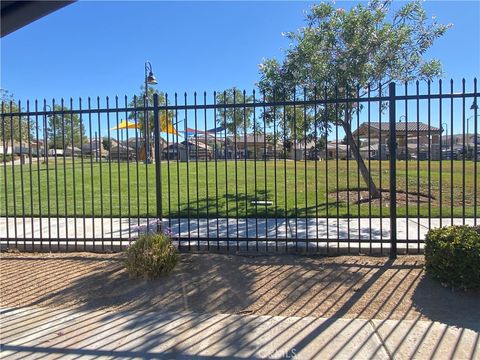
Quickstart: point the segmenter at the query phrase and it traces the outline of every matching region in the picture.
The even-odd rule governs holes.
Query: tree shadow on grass
[[[329,211],[330,216],[336,216],[336,208],[341,208],[340,216],[345,216],[346,202],[342,201],[337,202],[333,201],[320,203],[306,207],[299,203],[296,208],[291,206],[285,209],[284,205],[275,204],[275,197],[273,191],[269,190],[257,190],[257,194],[230,193],[217,196],[201,197],[198,199],[192,195],[189,201],[180,203],[179,206],[172,206],[169,208],[164,208],[171,218],[190,217],[214,218],[218,217],[222,218],[229,217],[249,217],[287,218],[302,217],[308,214],[308,217],[323,216]],[[270,201],[271,205],[254,204],[255,201]]]

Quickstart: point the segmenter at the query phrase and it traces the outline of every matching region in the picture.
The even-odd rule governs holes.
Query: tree
[[[165,93],[159,91],[151,87],[148,88],[148,97],[145,97],[145,89],[142,85],[140,94],[136,96],[130,101],[129,106],[135,108],[144,107],[145,105],[152,106],[154,104],[153,100],[154,94],[158,94],[159,106],[166,106],[166,97]],[[128,118],[138,124],[141,132],[145,135],[145,111],[140,110],[140,111],[129,112]],[[165,110],[161,110],[159,113],[161,120],[166,118],[169,124],[175,123],[175,111],[168,111],[168,115],[167,118],[165,117],[167,114]],[[153,116],[152,112],[149,112],[148,123],[149,129],[148,133],[152,134],[154,130],[154,125]],[[161,124],[161,128],[166,128],[166,124]]]
[[[423,59],[425,53],[437,38],[441,37],[451,25],[438,24],[434,18],[428,19],[420,1],[405,3],[395,14],[391,10],[391,1],[373,0],[366,6],[362,4],[352,7],[349,11],[335,8],[332,4],[322,3],[312,7],[306,18],[306,26],[295,32],[290,32],[285,35],[292,42],[282,63],[274,59],[267,59],[260,66],[260,88],[270,98],[275,97],[280,100],[291,100],[294,90],[311,100],[317,95],[326,98],[364,96],[367,88],[374,91],[394,80],[409,82],[416,79],[431,79],[441,75],[441,63],[435,59],[427,61]],[[373,198],[378,198],[380,194],[361,156],[351,130],[351,123],[356,113],[362,110],[362,105],[344,103],[321,106],[307,111],[308,116],[299,117],[286,113],[287,127],[295,131],[299,130],[291,122],[300,123],[302,128],[311,134],[316,129],[328,133],[332,125],[339,125],[343,127],[349,144],[363,178],[368,185]]]
[[[250,128],[251,118],[253,114],[253,108],[249,107],[243,107],[239,108],[226,106],[218,108],[216,112],[216,123],[225,129],[230,133],[235,134],[244,134],[246,129]],[[234,87],[225,90],[216,94],[216,103],[220,105],[242,104],[253,102],[253,96],[247,96],[245,93]]]
[[[69,113],[69,109],[64,106],[59,105],[55,105],[53,110],[57,113],[48,116],[48,129],[49,147],[55,149],[65,149],[68,147],[81,147],[86,141],[85,128],[81,122],[78,114],[73,113]]]
[[[33,133],[34,121],[29,121],[28,117],[11,115],[3,115],[5,113],[17,113],[21,111],[20,104],[15,101],[13,95],[4,89],[0,89],[0,98],[2,115],[0,120],[0,145],[3,146],[3,141],[6,144],[11,144],[13,138],[13,142],[24,142],[33,138]]]
[[[106,137],[105,136],[102,140],[102,145],[104,150],[110,151],[110,150],[112,143],[110,139]]]

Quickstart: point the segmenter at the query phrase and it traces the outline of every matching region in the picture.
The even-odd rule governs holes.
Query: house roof
[[[190,140],[185,140],[183,141],[178,143],[176,142],[170,143],[168,147],[167,148],[169,151],[178,147],[180,148],[184,148],[186,145],[188,143],[190,147],[194,147],[198,146],[198,148],[202,149],[211,150],[211,146],[208,145],[200,141]]]
[[[319,142],[316,144],[314,140],[310,140],[312,141],[308,141],[305,145],[305,142],[303,141],[298,142],[294,147],[299,150],[302,150],[306,148],[306,149],[310,149],[315,148],[316,145],[319,145]],[[322,147],[325,148],[325,146]]]
[[[327,150],[336,150],[338,149],[340,151],[347,151],[347,147],[349,147],[345,144],[341,144],[336,142],[329,142],[327,145]]]
[[[126,145],[120,144],[115,144],[110,147],[110,152],[119,151],[133,151],[135,150],[134,147],[129,146],[128,148]]]
[[[395,127],[397,132],[410,132],[414,133],[419,132],[440,132],[441,130],[437,127],[420,122],[396,122]],[[360,126],[354,133],[355,135],[360,130],[360,134],[364,134],[368,133],[368,128],[378,130],[382,132],[390,132],[390,126],[389,122],[369,122],[371,123],[363,122]]]
[[[236,139],[237,143],[241,142],[242,143],[252,143],[261,144],[265,142],[268,144],[274,144],[274,136],[271,134],[255,134],[257,135],[251,134],[247,134],[246,136],[244,135],[237,135]],[[233,136],[227,136],[227,140],[228,139],[232,141],[235,141],[235,137]],[[281,144],[282,143],[280,138],[277,138],[277,144]]]
[[[378,151],[379,149],[378,143],[375,147],[375,145],[365,146],[359,148],[359,151]]]

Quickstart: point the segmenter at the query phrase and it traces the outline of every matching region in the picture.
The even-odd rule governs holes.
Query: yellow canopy
[[[139,124],[137,124],[130,122],[125,121],[127,120],[122,120],[117,127],[112,128],[111,130],[116,130],[133,129],[138,129],[140,128]]]
[[[178,134],[177,130],[174,127],[171,121],[166,119],[166,115],[160,115],[160,131],[165,133],[177,135]],[[137,129],[140,129],[140,125],[130,122],[125,121],[127,120],[122,120],[117,127],[112,128],[111,130]]]
[[[178,133],[176,129],[174,128],[170,118],[167,122],[166,116],[163,114],[161,115],[160,116],[160,131],[168,134],[172,134],[177,135]]]

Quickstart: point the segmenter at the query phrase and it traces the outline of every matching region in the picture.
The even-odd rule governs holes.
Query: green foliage
[[[105,136],[102,140],[102,145],[103,149],[109,151],[111,147],[112,143],[110,139],[106,137]]]
[[[33,128],[36,121],[28,121],[29,118],[16,116],[2,116],[0,119],[0,141],[5,140],[6,146],[11,146],[12,138],[13,138],[14,143],[23,142],[33,138]],[[21,110],[20,103],[15,102],[13,95],[4,89],[0,89],[1,113],[17,113]]]
[[[434,229],[429,231],[426,237],[425,252],[426,272],[443,283],[456,289],[471,289],[480,288],[480,227],[460,226],[451,226],[438,229]]]
[[[140,93],[137,95],[130,101],[129,106],[134,107],[153,106],[153,100],[154,94],[158,94],[158,100],[160,106],[167,104],[166,95],[165,93],[153,88],[152,86],[148,87],[148,97],[145,97],[145,88],[143,84],[140,89]],[[145,111],[139,111],[137,112],[132,112],[128,114],[128,119],[138,124],[141,132],[144,133],[145,129]],[[175,111],[168,111],[168,115],[166,111],[160,111],[159,114],[160,118],[164,118],[167,114],[167,123],[174,123],[177,121],[175,117]],[[148,115],[148,120],[149,134],[152,134],[154,130],[153,113],[151,110]],[[168,100],[168,105],[170,102]]]
[[[437,60],[424,60],[422,56],[437,38],[441,37],[451,25],[438,24],[434,17],[428,19],[420,1],[407,2],[395,14],[390,11],[391,1],[372,1],[369,5],[359,4],[346,11],[329,3],[321,3],[312,7],[306,18],[306,26],[295,32],[289,32],[285,36],[292,42],[282,65],[275,59],[266,60],[261,66],[261,88],[271,88],[272,84],[278,90],[284,89],[291,90],[296,86],[305,87],[311,90],[316,86],[332,85],[349,86],[354,94],[356,85],[364,86],[392,80],[410,81],[417,79],[431,79],[441,75],[441,63]],[[331,86],[327,91],[333,93]]]
[[[69,108],[63,105],[55,105],[53,110],[59,113],[48,116],[48,129],[49,147],[55,149],[65,149],[72,146],[80,148],[87,140],[85,133],[85,127],[82,123],[78,115],[79,114],[68,114]]]
[[[307,25],[295,32],[289,32],[284,35],[291,41],[282,63],[273,58],[264,60],[260,67],[261,79],[258,86],[271,98],[275,92],[277,98],[292,98],[292,89],[297,89],[303,95],[304,89],[306,98],[312,99],[315,87],[320,98],[333,98],[337,95],[351,97],[364,95],[369,85],[375,90],[379,83],[384,84],[394,80],[409,81],[420,79],[431,79],[442,75],[441,64],[437,59],[426,60],[422,57],[436,39],[444,35],[450,25],[438,24],[433,16],[429,20],[420,0],[406,3],[394,14],[391,10],[391,1],[372,1],[366,6],[361,3],[347,11],[341,8],[335,8],[331,3],[323,3],[312,6],[305,19]],[[347,114],[360,110],[354,104],[348,107],[342,106],[336,109],[334,105],[321,107],[317,112],[317,118],[326,119],[332,123],[350,122],[352,117]],[[311,132],[314,116],[304,119]]]
[[[247,108],[218,108],[216,114],[216,123],[226,129],[230,134],[245,134],[245,129],[249,130],[252,114],[253,116],[253,108]],[[243,92],[235,88],[230,88],[222,92],[218,92],[216,95],[216,100],[217,104],[238,104],[249,103],[253,101],[253,96],[248,96]]]
[[[373,0],[366,5],[361,3],[347,11],[330,3],[323,3],[312,6],[305,19],[307,25],[294,32],[284,34],[291,43],[282,62],[273,58],[264,60],[260,67],[260,89],[267,99],[285,100],[303,99],[312,100],[316,97],[325,99],[362,97],[371,91],[378,91],[392,80],[409,81],[420,79],[431,79],[442,75],[441,64],[437,59],[426,60],[422,57],[438,37],[442,37],[451,25],[438,24],[434,17],[429,19],[419,0],[406,3],[396,12],[391,11],[392,1]],[[299,141],[310,136],[325,135],[332,129],[332,124],[342,125],[346,133],[351,138],[351,124],[354,114],[362,111],[362,105],[347,102],[340,104],[329,104],[307,108],[302,113],[291,106],[281,109],[266,108],[264,118],[286,134],[290,140]],[[364,182],[371,187],[372,196],[378,197],[379,193],[368,172],[362,158],[357,159]],[[354,141],[349,141],[355,158],[357,153]]]
[[[12,161],[12,155],[8,154],[1,154],[0,157],[0,162],[7,162]]]
[[[126,265],[127,270],[130,276],[136,278],[140,277],[152,279],[156,278],[173,270],[179,260],[179,256],[169,237],[164,234],[147,234],[138,238],[126,251],[127,256]]]

